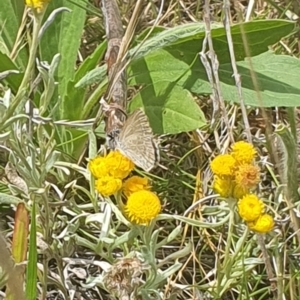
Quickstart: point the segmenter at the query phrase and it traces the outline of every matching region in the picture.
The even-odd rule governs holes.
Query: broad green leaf
[[[268,52],[267,53],[252,57],[251,60],[253,64],[254,73],[259,83],[259,89],[261,101],[257,101],[257,94],[253,86],[250,74],[250,65],[247,59],[243,61],[238,62],[239,71],[242,77],[243,96],[246,104],[250,105],[267,107],[274,106],[299,106],[299,89],[300,75],[297,71],[299,67],[299,60],[286,56],[277,56]],[[211,94],[211,87],[208,81],[206,72],[195,49],[193,54],[188,47],[188,52],[181,51],[183,46],[175,47],[171,49],[163,49],[149,53],[145,57],[133,62],[131,66],[132,84],[150,84],[155,85],[162,81],[172,81],[176,80],[178,84],[192,92],[198,94]],[[224,63],[224,53],[218,57],[220,62],[219,73],[221,84],[222,94],[225,100],[237,102],[239,101],[230,61]],[[291,29],[291,22],[282,22],[286,25],[285,29]],[[214,29],[211,34],[216,38],[216,32],[220,32],[221,29]],[[256,31],[255,25],[263,24],[264,22],[252,23],[252,25]],[[268,42],[273,41],[269,36],[263,40]],[[248,40],[251,44],[251,33],[248,37]],[[257,36],[259,42],[264,38]],[[259,47],[264,50],[262,43]],[[278,22],[272,22],[276,25]],[[219,47],[215,49],[218,52]]]
[[[13,7],[16,17],[16,19],[17,19],[20,24],[21,22],[24,11],[25,4],[25,0],[24,1],[16,0],[10,0],[11,3]]]
[[[189,64],[193,61],[195,55],[202,50],[202,45],[205,34],[205,27],[203,23],[187,23],[189,24],[180,25],[162,32],[147,40],[138,51],[134,59],[136,61],[155,51],[165,49],[173,55]],[[267,51],[269,46],[277,42],[283,37],[290,33],[295,26],[293,22],[281,20],[258,20],[231,26],[231,33],[233,40],[233,44],[237,60],[243,60],[246,56],[244,48],[242,33],[246,35],[247,46],[251,57]],[[211,36],[213,40],[214,48],[220,63],[230,62],[227,39],[225,30],[221,24],[212,24]],[[134,47],[129,54],[135,53],[136,49]]]
[[[10,0],[1,0],[0,19],[0,45],[1,43],[0,49],[5,50],[5,54],[10,54],[15,44],[24,9],[24,1]],[[24,69],[27,63],[28,56],[24,47],[23,49],[19,49],[18,57],[16,58],[16,62],[20,68]],[[0,60],[0,66],[2,63],[1,58]]]
[[[130,55],[132,60],[131,65],[135,66],[136,64],[138,67],[141,62],[140,59],[146,55],[161,49],[161,48],[169,46],[178,41],[182,37],[184,38],[185,36],[197,33],[199,30],[204,32],[205,29],[203,24],[199,23],[195,24],[194,23],[190,24],[186,24],[186,26],[177,26],[169,30],[165,30],[160,27],[153,32],[160,32],[160,33],[152,35],[142,46],[138,45],[130,50]],[[83,86],[86,84],[92,84],[101,80],[106,71],[106,64],[100,67],[87,73],[85,77],[80,81],[80,85]],[[142,37],[147,34],[147,30],[141,34]],[[212,25],[215,26],[222,26],[220,25]],[[137,68],[137,72],[140,70]],[[173,80],[174,78],[170,79]]]
[[[6,47],[10,52],[13,46],[17,35],[17,31],[19,24],[18,19],[15,13],[12,2],[9,0],[3,0],[1,4],[0,16],[1,26],[1,37],[2,43],[5,43]]]
[[[258,83],[258,91],[256,91],[252,81],[250,70],[249,60],[242,62],[238,62],[238,70],[241,77],[242,88],[245,104],[260,107],[267,107],[278,106],[293,107],[300,106],[300,63],[299,59],[283,55],[276,55],[270,52],[251,58],[251,65],[253,68],[253,73]],[[239,103],[239,100],[236,87],[235,82],[232,76],[231,66],[228,64],[220,66],[220,77],[222,94],[225,100]],[[257,96],[259,92],[261,99],[260,101]]]
[[[130,50],[130,57],[134,54],[133,60],[138,60],[155,51],[169,47],[174,47],[174,50],[176,50],[177,45],[183,44],[187,42],[189,43],[197,38],[197,52],[201,51],[202,43],[198,40],[204,38],[205,34],[205,27],[204,23],[187,23],[189,24],[180,25],[163,31],[153,36],[146,41],[142,46],[138,45]],[[218,28],[222,26],[221,24],[214,23],[211,28]]]
[[[99,61],[103,56],[106,49],[106,42],[102,42],[97,48],[93,53],[93,54],[86,58],[75,74],[75,78],[68,83],[67,95],[64,98],[65,112],[63,117],[66,119],[73,120],[84,119],[89,117],[93,111],[93,109],[99,100],[98,98],[95,98],[95,101],[85,101],[86,89],[82,86],[78,85],[82,77],[84,77],[87,72],[94,69],[97,65]],[[72,142],[69,138],[68,140],[72,143],[71,147],[72,151],[65,151],[74,157],[77,158],[81,153],[86,144],[88,136],[83,134],[81,130],[73,129],[73,128],[68,130],[74,139]],[[103,79],[106,75],[106,71],[103,75]],[[74,100],[76,102],[74,105]],[[83,138],[76,138],[81,137]]]
[[[70,104],[65,101],[72,102],[74,108],[76,104],[76,99],[70,97],[65,99],[67,92],[69,82],[75,77],[75,70],[78,52],[85,20],[86,12],[84,9],[66,0],[57,0],[50,2],[47,11],[48,15],[55,9],[59,7],[66,7],[70,9],[71,13],[64,12],[57,15],[55,20],[47,29],[41,40],[41,55],[43,60],[52,61],[53,56],[57,53],[60,53],[62,58],[58,70],[58,83],[59,81],[58,93],[63,99],[60,111],[60,118],[66,118],[70,112],[69,108]],[[82,2],[82,4],[86,4],[86,2]]]
[[[131,84],[151,84],[162,80],[173,81],[182,76],[179,83],[190,91],[200,93],[210,93],[211,89],[207,79],[206,72],[199,58],[199,54],[202,50],[202,45],[205,34],[205,29],[203,23],[192,23],[178,26],[158,33],[150,38],[139,48],[139,45],[130,50],[130,56],[134,55],[129,68],[129,76]],[[279,20],[259,20],[242,24],[234,25],[231,28],[236,58],[239,61],[243,60],[246,56],[241,32],[245,32],[249,52],[251,56],[258,55],[268,50],[268,46],[277,42],[284,36],[290,33],[294,27],[294,23],[289,21]],[[220,28],[220,25],[214,24],[211,32],[215,51],[221,64],[229,63],[230,61],[226,35],[224,28]],[[105,66],[99,68],[88,73],[80,82],[85,82],[89,81],[90,84],[97,82],[104,72]]]
[[[106,50],[107,46],[107,42],[106,40],[101,43],[98,46],[93,52],[93,53],[86,58],[80,66],[76,72],[75,77],[76,82],[77,82],[86,75],[87,72],[94,69],[102,60]]]
[[[154,85],[150,85],[144,88],[134,97],[130,103],[130,112],[142,106],[149,118],[149,120],[154,132],[158,134],[169,133],[176,133],[194,130],[194,129],[205,126],[205,118],[199,107],[194,100],[190,92],[172,82],[162,81],[157,83]]]
[[[23,77],[23,73],[16,74],[12,73],[5,78],[5,80],[8,84],[11,90],[15,93],[16,93],[21,83]],[[10,70],[14,70],[19,71],[19,69],[17,67],[7,55],[0,52],[0,73],[4,71]]]
[[[201,51],[204,34],[203,27],[199,25],[199,31],[187,31],[190,35],[183,31],[182,36],[178,36],[178,32],[172,35],[172,29],[168,30],[170,33],[169,45],[162,49],[155,51],[150,51],[149,47],[140,51],[137,56],[142,58],[133,60],[129,74],[133,77],[131,83],[134,84],[149,84],[164,80],[172,81],[177,78],[182,77],[179,83],[186,88],[194,92],[210,93],[210,87],[204,67],[201,62],[199,56],[199,52]],[[243,29],[247,34],[248,47],[251,55],[257,55],[267,51],[269,45],[279,41],[281,37],[288,34],[294,26],[293,23],[285,21],[255,21],[243,24]],[[225,32],[223,28],[212,29],[212,34],[214,46],[220,65],[230,63],[230,59]],[[241,35],[242,25],[235,25],[231,27],[234,43],[234,47],[237,60],[243,60],[245,57],[245,53]],[[187,28],[195,26],[195,24],[188,24]],[[158,41],[155,46],[159,47],[160,43]],[[158,40],[159,34],[153,38]],[[177,35],[177,40],[173,37]],[[186,29],[184,24],[182,27]],[[166,32],[161,33],[166,35]]]
[[[289,56],[277,55],[271,52],[267,52],[251,58],[251,67],[253,67],[253,73],[258,82],[259,92],[261,100],[258,100],[251,76],[249,59],[237,63],[238,71],[241,76],[241,80],[245,104],[253,106],[264,107],[280,106],[293,107],[300,105],[300,88],[299,84],[300,80],[300,60]],[[190,70],[182,61],[175,60],[165,51],[161,51],[159,57],[153,56],[147,67],[154,69],[152,62],[156,61],[156,63],[162,67],[152,72],[154,79],[154,83],[161,80],[175,78],[187,71],[183,78],[179,80],[178,84],[196,94],[211,94],[211,87],[208,81],[206,73],[202,66],[197,61]],[[219,77],[221,84],[222,95],[225,100],[239,103],[238,95],[231,65],[231,63],[226,63],[219,66]],[[147,74],[139,74],[145,78]],[[169,72],[162,71],[167,68]]]
[[[147,36],[147,40],[152,37],[156,36],[157,34],[162,32],[166,30],[166,28],[161,26],[157,26],[157,27],[152,28],[147,28],[143,31],[136,37],[134,41],[134,45],[140,44],[141,42],[145,42],[144,40]],[[149,33],[149,37],[148,35]]]
[[[67,93],[64,99],[65,111],[63,118],[71,120],[75,120],[83,118],[85,113],[84,107],[86,90],[84,87],[77,86],[78,82],[84,77],[86,73],[90,71],[95,69],[97,65],[102,58],[105,52],[107,46],[106,41],[101,43],[93,53],[93,54],[86,58],[84,62],[79,67],[75,74],[75,78],[68,83]],[[74,105],[74,101],[76,98],[76,105]],[[106,76],[106,73],[103,75]]]

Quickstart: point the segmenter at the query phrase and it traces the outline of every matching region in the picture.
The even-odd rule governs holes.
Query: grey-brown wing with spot
[[[123,127],[119,135],[116,148],[124,155],[134,162],[134,164],[140,167],[146,171],[150,171],[155,165],[159,157],[158,154],[158,147],[157,143],[154,138],[152,130],[149,124],[148,118],[145,114],[141,109],[138,109],[129,116],[125,122]]]

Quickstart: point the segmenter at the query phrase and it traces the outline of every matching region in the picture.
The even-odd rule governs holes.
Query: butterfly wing
[[[141,109],[138,109],[129,116],[125,122],[123,127],[118,137],[116,149],[133,161],[134,164],[140,167],[146,171],[150,171],[154,167],[156,163],[159,158],[158,147],[157,143],[154,138],[153,133],[146,115]]]

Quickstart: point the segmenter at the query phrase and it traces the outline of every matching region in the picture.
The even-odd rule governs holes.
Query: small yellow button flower
[[[214,174],[220,177],[227,176],[234,176],[234,171],[236,163],[235,159],[230,155],[229,154],[225,154],[223,155],[219,155],[216,157],[214,159],[210,164],[211,169]]]
[[[43,9],[43,7],[51,0],[25,0],[26,5],[30,7],[35,8],[41,10],[39,9]]]
[[[215,175],[213,185],[213,189],[215,192],[216,193],[220,194],[221,197],[228,198],[232,196],[233,184],[233,182],[231,178],[221,178]]]
[[[127,198],[128,197],[133,193],[142,190],[149,190],[151,186],[150,187],[148,178],[136,176],[132,176],[123,183],[123,192]]]
[[[250,164],[253,160],[255,157],[257,152],[253,146],[253,145],[243,141],[240,141],[232,145],[232,155],[237,162],[237,163],[242,164]]]
[[[111,151],[106,157],[106,164],[109,171],[110,175],[117,178],[122,179],[126,178],[134,168],[134,165],[132,161],[123,155],[118,151]]]
[[[250,194],[248,194],[238,201],[238,210],[239,214],[243,220],[244,219],[247,222],[252,222],[256,220],[263,214],[264,210],[264,205],[263,201],[259,199],[256,195]]]
[[[101,177],[103,176],[107,176],[109,175],[109,171],[107,167],[106,158],[104,157],[98,156],[95,158],[90,160],[88,164],[88,167],[91,173],[96,179]]]
[[[258,167],[250,164],[241,164],[237,169],[235,173],[235,181],[238,186],[245,189],[250,189],[256,186],[258,183],[260,179],[260,171]]]
[[[106,197],[113,195],[115,193],[120,190],[122,186],[122,182],[120,179],[112,177],[113,176],[103,176],[96,180],[95,187],[98,192],[102,195]]]
[[[236,184],[235,184],[233,189],[233,193],[232,194],[233,198],[237,199],[241,199],[242,197],[246,195],[250,192],[248,188],[243,187]]]
[[[146,225],[160,213],[161,209],[161,204],[159,199],[155,193],[146,190],[142,190],[131,194],[128,198],[125,208],[125,212],[132,223],[135,223],[140,225],[144,224]]]
[[[250,229],[259,233],[266,233],[270,231],[274,228],[274,220],[272,216],[268,214],[262,214],[255,222],[251,222],[247,223],[247,224]]]

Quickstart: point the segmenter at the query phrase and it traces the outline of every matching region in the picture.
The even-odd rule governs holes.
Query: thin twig
[[[224,26],[225,27],[228,44],[228,47],[230,55],[231,63],[232,67],[239,98],[242,114],[245,127],[245,131],[247,136],[247,140],[251,143],[252,139],[249,122],[248,120],[247,113],[244,101],[241,84],[241,77],[239,73],[238,72],[233,45],[233,42],[231,34],[230,21],[230,4],[229,0],[224,0],[224,11],[225,15]]]
[[[208,78],[212,88],[213,113],[211,124],[211,127],[215,122],[216,116],[219,112],[220,108],[224,119],[224,121],[226,126],[229,131],[230,139],[233,141],[232,131],[229,125],[228,117],[225,106],[221,91],[219,76],[218,72],[219,68],[219,62],[216,55],[213,47],[213,43],[211,35],[211,28],[209,0],[205,0],[204,9],[204,15],[205,33],[205,37],[203,41],[202,50],[200,53],[200,57],[203,64],[206,70]],[[206,50],[208,44],[208,52]]]
[[[230,4],[229,0],[224,0],[224,7],[225,17],[224,24],[226,32],[228,44],[234,76],[239,97],[243,119],[245,126],[245,130],[248,140],[251,144],[252,138],[248,118],[243,96],[241,82],[241,77],[238,71],[234,51],[233,42],[231,34],[230,21]],[[274,276],[270,259],[265,246],[265,241],[261,235],[257,235],[258,243],[262,252],[263,258],[265,263],[266,269],[267,274],[270,281],[271,289],[275,297],[277,288],[276,283],[271,279],[274,279]],[[245,33],[241,25],[242,30],[241,31],[243,38],[244,45],[246,50],[246,54],[250,56],[247,50],[247,42]],[[254,75],[252,78],[256,79]]]
[[[257,234],[257,240],[259,245],[262,252],[263,259],[265,263],[266,271],[268,278],[269,279],[272,293],[273,293],[274,299],[277,299],[277,295],[276,297],[277,291],[277,285],[275,281],[274,280],[274,275],[272,267],[267,250],[265,244],[264,238],[263,235],[259,234]]]
[[[109,101],[110,100],[125,110],[126,107],[127,93],[127,81],[126,70],[124,69],[120,72],[125,61],[120,59],[119,53],[124,33],[122,22],[118,6],[115,0],[103,0],[101,8],[103,12],[108,45],[105,60],[107,64],[108,80],[109,84],[107,90],[105,98]],[[123,113],[117,110],[113,110],[106,113],[106,132],[109,133],[120,127],[117,124],[125,122],[125,117]],[[116,122],[117,118],[120,122]]]

